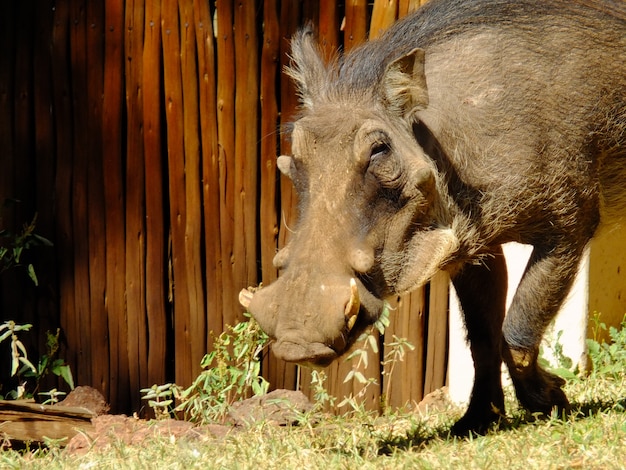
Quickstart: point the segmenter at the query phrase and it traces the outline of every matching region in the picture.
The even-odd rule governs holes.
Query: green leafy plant
[[[32,371],[37,371],[32,363],[28,358],[26,349],[23,343],[18,337],[17,333],[23,331],[28,331],[32,326],[31,324],[19,325],[13,321],[9,320],[0,325],[0,343],[10,338],[11,343],[10,347],[11,353],[11,377],[16,376],[21,369],[20,365]],[[11,398],[20,399],[24,397],[25,390],[23,386],[18,386],[17,390],[9,392],[5,398]]]
[[[73,377],[70,366],[61,358],[55,358],[58,352],[59,346],[59,341],[60,329],[57,329],[56,333],[46,332],[47,339],[46,343],[47,353],[41,356],[35,370],[31,369],[25,370],[23,372],[24,377],[35,379],[35,388],[33,393],[38,393],[41,379],[50,373],[62,378],[73,391],[74,385]],[[47,392],[39,394],[49,394]]]
[[[24,267],[34,284],[38,286],[38,279],[33,266],[30,262],[24,266],[22,263],[22,257],[25,251],[36,246],[52,246],[52,243],[47,239],[35,233],[34,233],[37,217],[36,213],[32,221],[28,224],[24,226],[22,230],[19,234],[15,234],[6,229],[0,230],[0,274],[10,269],[18,267]]]
[[[336,401],[336,397],[330,395],[326,387],[327,375],[323,370],[311,370],[311,387],[313,391],[313,395],[316,410],[324,409],[325,406],[333,407]]]
[[[563,330],[559,330],[556,334],[556,337],[553,344],[546,348],[551,352],[551,354],[554,364],[545,357],[546,349],[542,346],[540,349],[540,353],[538,361],[541,366],[550,372],[566,380],[575,380],[580,378],[578,374],[579,372],[572,359],[564,353],[564,348],[562,340]]]
[[[154,384],[153,387],[141,389],[143,395],[142,399],[148,400],[148,404],[154,411],[156,419],[165,419],[171,417],[171,410],[174,402],[173,397],[173,390],[174,384],[170,383],[159,385]]]
[[[41,379],[48,374],[52,373],[63,378],[72,390],[74,385],[70,367],[61,359],[55,357],[58,351],[59,330],[57,328],[56,334],[47,332],[47,353],[41,356],[36,366],[29,360],[25,346],[16,333],[30,330],[31,324],[18,325],[15,321],[9,320],[0,325],[0,343],[10,338],[11,342],[11,377],[18,376],[19,384],[16,389],[8,392],[5,398],[29,398],[38,394]],[[25,268],[28,275],[34,284],[38,286],[38,279],[32,263],[23,264],[23,256],[26,251],[37,246],[53,246],[49,240],[35,233],[37,217],[36,213],[31,222],[23,227],[20,233],[15,234],[6,229],[0,230],[0,274],[16,268]],[[39,395],[48,395],[50,400],[55,401],[61,393],[54,389],[49,392],[39,393]],[[29,379],[35,382],[31,392],[27,387]],[[4,206],[17,201],[5,200]]]
[[[47,397],[49,398],[42,402],[42,404],[46,405],[50,405],[55,404],[59,402],[59,397],[65,396],[66,394],[65,392],[59,391],[55,388],[53,388],[53,389],[47,392],[40,392],[39,395],[42,396]]]
[[[375,355],[379,353],[378,339],[375,333],[378,332],[382,337],[390,323],[390,306],[386,301],[380,316],[376,322],[357,339],[357,343],[361,342],[362,346],[355,349],[346,357],[345,362],[358,357],[357,364],[345,375],[344,384],[353,379],[363,385],[356,395],[351,394],[343,399],[338,405],[339,408],[348,405],[355,411],[361,410],[360,399],[365,396],[369,387],[378,385],[378,381],[374,378],[366,378],[360,369],[367,368],[370,350]],[[403,360],[407,351],[416,349],[408,340],[392,335],[392,340],[384,343],[387,350],[381,363],[384,375],[388,377],[386,393],[381,397],[381,405],[383,410],[387,410],[388,405],[386,401],[390,391],[391,381],[396,363]]]
[[[234,402],[246,398],[267,393],[269,384],[260,374],[260,354],[267,345],[269,339],[252,318],[247,314],[248,320],[240,323],[233,327],[230,326],[214,340],[214,350],[205,355],[201,363],[203,370],[189,387],[184,389],[175,384],[167,384],[142,390],[143,398],[159,417],[169,416],[171,412],[180,412],[186,420],[202,423],[223,421]],[[173,408],[174,400],[179,404]]]
[[[592,330],[593,338],[587,339],[587,343],[588,353],[591,360],[593,369],[592,373],[601,375],[619,380],[623,377],[624,370],[626,367],[626,314],[621,322],[620,328],[609,327],[604,323],[600,321],[600,315],[596,312],[592,318]],[[610,342],[600,341],[600,335],[601,331],[608,331]]]
[[[73,377],[69,366],[61,359],[53,359],[58,350],[59,329],[55,335],[47,331],[47,353],[41,356],[36,367],[28,358],[27,350],[16,333],[30,330],[32,324],[19,325],[10,320],[0,325],[0,343],[10,338],[11,342],[11,377],[17,376],[20,380],[17,388],[8,392],[4,398],[20,399],[34,397],[38,392],[41,379],[51,372],[64,379],[71,389],[74,389]],[[34,380],[34,386],[28,387],[28,379]],[[48,391],[39,395],[47,394],[52,398]],[[57,396],[64,392],[56,392]]]

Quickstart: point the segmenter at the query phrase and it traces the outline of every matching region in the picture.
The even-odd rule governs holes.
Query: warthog
[[[291,178],[299,197],[299,222],[288,245],[276,254],[274,265],[282,271],[277,281],[253,295],[244,289],[240,298],[274,341],[274,354],[288,361],[325,365],[344,352],[364,328],[379,317],[385,297],[410,291],[424,284],[438,269],[449,272],[462,306],[476,374],[468,411],[454,427],[454,432],[483,431],[505,413],[500,371],[502,359],[507,363],[520,404],[534,412],[548,413],[555,407],[566,411],[570,405],[561,388],[564,382],[537,364],[539,342],[570,289],[582,252],[607,213],[623,214],[626,171],[626,5],[620,1],[568,0],[432,0],[414,14],[396,23],[381,39],[371,41],[326,64],[308,28],[299,33],[292,40],[292,64],[287,71],[297,84],[303,109],[292,129],[293,155],[278,157],[278,168]],[[506,270],[500,244],[511,240],[535,247],[506,318],[505,314]]]

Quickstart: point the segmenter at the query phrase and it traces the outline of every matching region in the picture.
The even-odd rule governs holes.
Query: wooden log
[[[125,262],[124,201],[123,164],[124,156],[122,148],[123,133],[122,128],[123,80],[124,61],[123,57],[124,17],[124,0],[111,0],[106,3],[105,16],[105,26],[104,89],[102,111],[103,176],[105,205],[106,283],[105,306],[108,322],[110,373],[108,381],[110,390],[105,396],[111,405],[111,409],[117,412],[130,410],[130,402],[128,398],[129,386],[128,357],[124,352],[128,343],[128,332],[125,317]]]
[[[234,249],[234,229],[235,173],[235,105],[235,72],[233,26],[233,7],[232,2],[225,0],[218,0],[216,4],[217,32],[216,50],[217,54],[217,116],[219,151],[220,219],[220,226],[223,305],[222,325],[234,324],[240,308],[235,294],[241,286],[235,286],[234,281],[233,253]]]
[[[34,128],[36,181],[37,195],[36,205],[37,211],[37,232],[50,240],[54,240],[55,220],[54,210],[55,198],[51,197],[55,192],[54,184],[55,172],[55,128],[53,120],[54,112],[53,90],[51,81],[52,71],[50,48],[50,40],[52,36],[53,10],[53,0],[49,0],[49,6],[37,8],[36,21],[34,28],[39,33],[35,35],[33,71],[34,75],[34,106],[33,110],[36,124]],[[40,287],[41,286],[36,317],[38,321],[39,332],[38,345],[45,344],[45,331],[56,331],[60,324],[58,303],[52,300],[56,297],[58,285],[57,259],[53,247],[38,251],[37,263],[35,267]],[[102,362],[108,366],[108,350],[105,358]],[[2,200],[2,189],[0,189],[0,200]],[[0,148],[6,148],[0,144]],[[4,168],[4,164],[0,164]]]
[[[28,47],[17,38],[28,34],[28,30],[19,32],[25,25],[16,22],[16,16],[23,6],[12,2],[4,2],[0,7],[0,40],[2,41],[0,53],[0,145],[2,150],[0,154],[0,211],[0,230],[5,229],[12,231],[20,228],[17,222],[15,203],[5,207],[5,199],[13,200],[18,199],[15,177],[16,167],[18,160],[23,159],[23,155],[19,155],[16,143],[15,112],[17,88],[21,85],[16,84],[17,67],[17,57],[21,57],[22,62],[27,61]],[[4,319],[4,312],[18,312],[21,306],[16,294],[22,290],[19,285],[15,276],[4,276],[0,285],[0,301]],[[2,377],[9,375],[3,371]],[[17,78],[24,80],[26,77],[21,76]],[[28,140],[24,135],[23,139]]]
[[[385,360],[382,392],[387,406],[394,408],[398,408],[410,403],[418,402],[423,398],[424,376],[425,337],[426,329],[425,319],[427,313],[425,289],[419,289],[410,295],[400,298],[391,312],[390,317],[390,325],[385,332],[384,356]],[[398,352],[398,346],[393,346],[394,336],[405,339],[415,347],[414,351],[406,348],[403,360],[393,356],[394,351]],[[393,362],[388,361],[393,358]]]
[[[280,212],[281,223],[279,231],[279,248],[284,247],[289,239],[290,227],[295,226],[296,218],[297,199],[292,183],[288,178],[281,174],[280,179]],[[281,69],[289,64],[290,42],[291,38],[299,26],[300,11],[298,2],[282,2],[281,7],[280,18],[282,39],[280,45]],[[280,116],[281,129],[286,127],[295,117],[298,106],[298,101],[295,87],[292,80],[283,72],[280,76],[280,101],[281,105]],[[288,134],[281,134],[280,147],[281,153],[287,155],[291,154],[291,143]]]
[[[344,39],[343,44],[346,52],[365,41],[367,38],[367,0],[347,0],[345,7],[345,12]]]
[[[259,92],[256,17],[256,2],[239,2],[234,11],[235,77],[235,171],[234,175],[235,185],[234,218],[236,222],[233,256],[235,269],[233,278],[235,291],[227,294],[237,298],[240,287],[257,284],[257,216],[258,166],[259,162],[258,147]],[[233,325],[242,318],[240,314],[233,318]]]
[[[75,315],[68,324],[69,330],[65,332],[68,344],[77,354],[77,362],[75,370],[77,383],[91,384],[91,364],[93,359],[89,337],[91,329],[89,270],[89,242],[87,194],[88,190],[88,175],[87,171],[90,151],[88,122],[89,116],[86,97],[88,96],[86,23],[85,12],[86,6],[84,0],[71,0],[70,5],[70,48],[71,94],[73,110],[73,151],[71,189],[71,207],[74,260],[74,287]]]
[[[369,33],[369,38],[372,39],[378,38],[384,31],[396,21],[398,12],[398,0],[375,0],[373,8],[371,22]]]
[[[398,12],[398,17],[400,18],[418,9],[421,5],[425,4],[427,0],[399,0]]]
[[[179,285],[179,295],[181,288],[186,288],[186,294],[189,299],[189,330],[187,334],[190,346],[192,379],[200,372],[200,363],[206,351],[207,340],[203,274],[202,266],[203,260],[201,247],[203,230],[202,217],[200,138],[198,100],[198,71],[196,61],[196,33],[192,0],[180,0],[179,5],[182,91],[184,163],[184,192],[186,213],[184,231],[184,266],[186,270],[186,285]]]
[[[280,68],[280,26],[278,18],[278,6],[276,0],[269,0],[264,3],[264,7],[260,86],[261,124],[260,155],[261,162],[260,169],[260,230],[261,262],[262,282],[267,285],[277,277],[277,271],[272,262],[277,248],[277,241],[279,217],[276,210],[279,178],[276,165],[276,160],[279,149],[279,121],[277,91],[276,85]]]
[[[125,253],[126,321],[128,333],[126,349],[128,356],[130,399],[132,408],[136,410],[141,407],[140,388],[152,385],[147,380],[147,338],[145,320],[145,296],[146,284],[145,259],[144,160],[143,111],[142,64],[144,33],[144,0],[126,0],[124,37],[125,61],[126,143],[125,245]]]
[[[340,22],[337,2],[333,1],[322,1],[319,6],[318,41],[319,45],[324,52],[327,59],[329,59],[335,55],[336,55],[339,42],[339,36]]]
[[[223,305],[220,226],[219,146],[217,123],[217,83],[216,56],[213,26],[213,19],[208,3],[201,0],[195,0],[193,4],[198,62],[199,91],[200,134],[202,153],[202,180],[205,251],[205,286],[207,331],[219,334],[223,328],[222,317]],[[206,350],[210,350],[210,335],[207,335]]]
[[[165,0],[162,5],[162,30],[165,102],[165,112],[167,127],[168,172],[171,238],[171,261],[173,268],[173,277],[169,280],[173,285],[173,308],[175,352],[175,383],[184,386],[189,385],[193,379],[192,373],[194,366],[191,355],[190,334],[190,299],[186,287],[192,280],[188,278],[188,272],[185,265],[186,259],[185,233],[187,213],[186,208],[184,125],[181,65],[180,25],[178,19],[178,5],[176,0]]]
[[[55,195],[56,219],[55,248],[59,265],[59,304],[61,329],[66,336],[75,330],[74,325],[76,313],[74,295],[74,258],[71,207],[72,153],[72,134],[73,120],[69,84],[69,60],[67,46],[69,31],[69,2],[63,2],[54,9],[51,45],[52,73],[55,78],[53,85],[53,102],[56,124],[56,148]],[[76,350],[67,342],[60,352],[73,371],[78,367]]]
[[[106,255],[104,205],[102,137],[102,121],[103,117],[102,98],[104,91],[104,5],[96,2],[89,2],[86,9],[87,33],[87,64],[88,106],[87,133],[90,143],[90,154],[85,157],[88,163],[87,177],[89,260],[89,314],[90,318],[88,338],[93,359],[91,363],[91,381],[87,385],[91,385],[108,394],[109,389],[109,360],[108,325],[105,307],[106,268],[105,259]]]
[[[0,174],[0,203],[4,203],[5,198],[9,198],[13,191],[13,167],[15,160],[13,153],[13,114],[12,116],[14,89],[14,75],[13,71],[14,65],[13,56],[15,48],[15,23],[14,19],[16,4],[12,2],[1,2],[0,7],[0,146],[3,150],[0,154],[0,162],[2,170]],[[3,218],[3,228],[10,222]],[[4,217],[8,215],[3,213]]]
[[[0,400],[0,436],[6,439],[28,442],[44,442],[48,439],[57,440],[63,440],[66,444],[71,437],[82,431],[89,431],[93,428],[91,420],[96,417],[95,413],[84,408],[55,405],[41,405],[31,401],[15,400],[8,401]]]
[[[145,301],[148,341],[147,384],[161,384],[166,382],[165,366],[166,360],[167,314],[165,277],[166,269],[166,248],[167,244],[164,201],[162,188],[164,179],[163,173],[162,130],[161,116],[163,111],[161,95],[161,0],[147,0],[145,4],[144,23],[142,90],[144,163],[145,207],[145,282],[146,286]]]
[[[432,279],[430,283],[429,313],[428,322],[428,330],[424,392],[425,395],[445,385],[446,381],[447,348],[448,318],[448,303],[449,275],[443,271],[439,271]]]

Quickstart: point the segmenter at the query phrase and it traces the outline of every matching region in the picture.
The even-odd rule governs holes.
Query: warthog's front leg
[[[500,247],[485,258],[481,264],[468,264],[454,277],[453,282],[463,310],[468,339],[475,368],[475,380],[467,413],[454,426],[453,433],[463,435],[471,431],[481,433],[485,432],[492,423],[497,421],[505,414],[501,377],[501,362],[502,325],[506,303],[507,275],[505,260]]]

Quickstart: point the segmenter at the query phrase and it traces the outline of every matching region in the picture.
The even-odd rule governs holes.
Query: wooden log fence
[[[104,392],[114,412],[142,409],[139,389],[174,380],[177,384],[189,385],[200,369],[201,358],[212,346],[211,331],[217,333],[244,318],[236,294],[245,286],[272,282],[278,275],[271,261],[277,249],[288,241],[297,203],[290,183],[276,169],[276,155],[290,153],[290,143],[282,131],[298,108],[292,83],[281,72],[288,61],[289,37],[305,22],[313,22],[321,44],[329,56],[339,48],[349,50],[370,37],[377,37],[398,18],[419,7],[420,0],[27,0],[0,4],[0,200],[20,200],[0,213],[0,228],[18,229],[38,212],[37,232],[54,242],[54,248],[39,248],[30,254],[39,277],[39,287],[15,271],[0,278],[0,319],[34,324],[35,336],[28,345],[33,351],[42,353],[46,330],[62,327],[62,354],[72,368],[77,384],[90,385]],[[381,353],[371,353],[367,364],[339,361],[327,370],[329,391],[337,396],[358,395],[363,385],[354,379],[343,383],[348,371],[360,367],[381,385],[369,388],[362,400],[372,409],[378,408],[383,396],[392,407],[419,400],[426,393],[445,383],[447,280],[442,274],[430,286],[395,302],[392,323],[381,342]],[[262,372],[276,389],[297,387],[312,395],[311,373],[266,354]],[[382,346],[383,340],[406,336],[416,347],[403,362],[381,367],[389,351]],[[0,350],[0,374],[5,384],[7,351]]]

